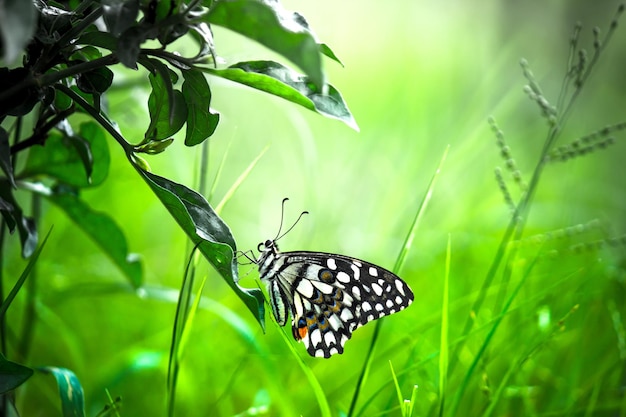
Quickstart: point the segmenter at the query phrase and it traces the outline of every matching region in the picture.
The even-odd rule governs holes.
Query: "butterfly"
[[[260,279],[266,284],[271,308],[277,323],[281,326],[285,326],[290,314],[294,340],[303,342],[307,351],[311,356],[328,358],[334,354],[343,354],[345,343],[351,338],[353,331],[369,322],[405,309],[412,303],[414,296],[409,286],[395,274],[381,267],[368,262],[347,256],[329,253],[304,251],[280,252],[276,241],[285,234],[257,245],[261,256],[255,262],[258,267]]]

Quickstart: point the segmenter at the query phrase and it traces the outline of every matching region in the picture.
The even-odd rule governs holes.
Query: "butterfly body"
[[[406,283],[390,271],[370,263],[347,256],[321,252],[298,251],[294,252],[279,252],[275,240],[269,240],[259,245],[261,254],[257,262],[261,280],[266,283],[272,310],[278,324],[284,327],[290,314],[292,321],[292,331],[295,339],[303,342],[309,355],[327,358],[336,353],[343,353],[345,342],[350,339],[354,330],[371,321],[404,309],[413,302],[413,293]]]

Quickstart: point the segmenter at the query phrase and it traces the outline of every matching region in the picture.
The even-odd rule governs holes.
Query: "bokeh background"
[[[531,260],[540,257],[469,380],[456,415],[481,415],[495,397],[498,415],[626,415],[622,389],[626,349],[624,339],[624,217],[626,210],[623,137],[608,149],[546,167],[532,205],[525,236],[536,236],[523,244],[508,287],[496,277],[472,331],[455,357],[445,392],[439,392],[439,357],[446,245],[451,242],[449,337],[455,347],[511,215],[494,178],[494,168],[505,164],[486,119],[492,115],[502,130],[523,178],[530,179],[546,136],[547,122],[525,94],[520,59],[526,57],[547,99],[556,102],[564,76],[574,22],[583,23],[581,42],[591,53],[594,25],[606,31],[619,3],[611,1],[369,1],[290,1],[283,1],[285,8],[303,13],[322,42],[327,43],[344,63],[325,62],[329,81],[341,91],[359,125],[360,132],[276,98],[212,77],[213,107],[221,113],[222,121],[210,144],[209,183],[213,182],[222,157],[226,160],[210,201],[216,205],[248,165],[268,146],[264,155],[221,212],[242,250],[255,249],[258,243],[276,234],[280,220],[280,201],[289,196],[284,219],[288,225],[304,210],[311,212],[280,242],[281,250],[314,250],[347,254],[391,269],[442,155],[450,147],[401,275],[415,291],[415,303],[407,310],[385,320],[369,376],[356,409],[363,416],[401,415],[388,361],[392,362],[405,398],[417,384],[415,415],[433,415],[442,396],[451,402],[499,313],[502,300],[509,296]],[[40,263],[35,334],[30,364],[72,368],[84,386],[90,416],[106,404],[105,389],[122,399],[122,415],[164,415],[167,363],[177,296],[189,248],[186,237],[126,161],[122,151],[111,139],[112,166],[106,183],[82,195],[94,208],[112,215],[125,232],[131,249],[143,258],[146,287],[133,292],[123,276],[86,236],[54,206],[46,206],[42,230],[55,226]],[[268,316],[265,335],[247,309],[209,265],[200,264],[201,275],[207,274],[204,296],[184,357],[177,395],[177,415],[319,415],[319,407],[299,365]],[[626,29],[618,27],[564,128],[561,144],[625,119],[626,102]],[[327,360],[308,357],[302,345],[296,348],[321,385],[335,415],[348,410],[374,326],[358,329],[343,354]],[[126,138],[140,140],[149,122],[147,77],[119,69],[123,75],[108,97],[112,114]],[[163,154],[148,159],[154,172],[190,186],[196,185],[200,151],[177,142]],[[24,415],[51,415],[59,406],[53,378],[40,375],[32,378],[18,397]],[[217,51],[227,65],[243,60],[279,58],[238,35],[214,27]],[[23,268],[15,238],[5,264],[15,274]],[[242,286],[255,287],[258,275],[252,266],[241,266]],[[521,192],[504,169],[514,200]],[[18,333],[21,317],[14,312],[10,328]]]

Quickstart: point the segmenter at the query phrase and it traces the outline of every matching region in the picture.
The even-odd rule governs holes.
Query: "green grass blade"
[[[230,200],[235,192],[243,182],[249,175],[252,170],[258,162],[268,149],[270,145],[266,145],[257,157],[253,160],[232,185],[226,193],[222,199],[217,205],[214,211],[219,214],[223,208],[226,203]]]
[[[173,329],[172,339],[168,364],[168,373],[167,378],[168,396],[167,400],[168,406],[168,415],[173,416],[174,411],[176,384],[183,347],[182,343],[188,322],[189,315],[191,310],[190,303],[195,275],[192,265],[197,246],[191,252],[186,267],[178,299]],[[199,297],[196,297],[195,303],[199,303]],[[202,283],[200,290],[204,287]]]
[[[407,417],[404,411],[404,400],[395,372],[393,368],[392,362],[393,361],[389,360],[389,364],[393,381],[395,386],[398,399],[398,403],[400,408],[402,412],[403,417]]]
[[[492,326],[464,377],[462,382],[454,396],[449,416],[453,416],[457,415],[457,411],[464,393],[468,387],[472,376],[479,362],[496,332],[500,324],[506,315],[513,301],[530,275],[530,273],[534,267],[539,257],[537,255],[529,265],[516,287],[514,289],[505,303],[500,314],[495,320]]]
[[[42,251],[52,230],[52,227],[46,235],[44,239],[37,249],[30,258],[28,263],[13,287],[10,292],[0,306],[0,318],[3,318],[7,310],[17,295],[30,273],[38,259],[38,258]]]
[[[411,226],[402,246],[402,248],[396,261],[392,272],[398,274],[404,264],[407,254],[410,249],[420,220],[431,198],[435,183],[445,161],[450,147],[448,145],[443,154],[439,164],[431,180],[414,218]],[[352,398],[350,407],[348,413],[348,417],[353,416],[360,392],[366,381],[373,357],[373,353],[378,337],[383,320],[376,320],[376,322],[369,349],[360,375],[358,379],[356,388]]]
[[[332,417],[332,415],[328,401],[319,381],[313,372],[302,359],[293,344],[280,326],[273,320],[272,321],[277,327],[279,331],[278,331],[296,361],[305,375],[307,381],[311,387],[320,409],[320,417]]]
[[[449,235],[448,240],[443,288],[442,312],[441,325],[441,337],[439,363],[439,416],[442,417],[444,412],[445,398],[445,394],[447,385],[447,381],[449,350],[448,334],[449,330],[449,282],[451,255],[451,240]]]
[[[229,141],[225,151],[224,152],[217,168],[216,173],[209,192],[207,198],[208,201],[212,201],[214,195],[222,173],[224,168],[226,164],[226,160],[229,154],[230,148],[232,144],[232,141]]]
[[[432,177],[425,194],[416,213],[411,226],[404,241],[402,248],[394,266],[392,272],[398,274],[404,264],[407,255],[410,249],[420,220],[432,196],[437,178],[440,173],[449,151],[450,147],[449,144],[445,149],[439,164],[435,172]]]
[[[182,327],[177,341],[172,343],[173,348],[170,355],[168,371],[173,370],[172,374],[168,373],[168,411],[170,416],[174,416],[175,397],[178,372],[181,366],[183,356],[185,349],[196,313],[200,304],[203,289],[207,278],[205,276],[198,289],[193,302],[186,313],[186,316],[183,320]]]

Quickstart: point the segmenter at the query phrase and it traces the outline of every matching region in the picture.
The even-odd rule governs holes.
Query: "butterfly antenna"
[[[307,211],[303,211],[296,220],[291,227],[283,233],[281,235],[282,226],[283,226],[285,202],[289,200],[288,198],[284,198],[282,202],[281,215],[281,220],[278,233],[274,239],[274,241],[277,241],[288,233],[295,227],[302,217],[304,215],[310,213]]]

